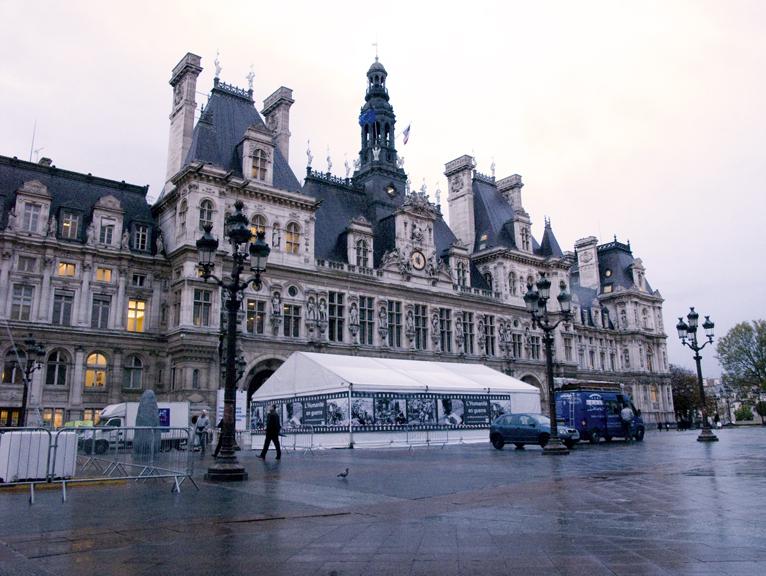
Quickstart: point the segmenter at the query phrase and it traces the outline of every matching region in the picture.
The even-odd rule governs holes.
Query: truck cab
[[[629,395],[623,391],[618,384],[601,383],[599,384],[566,384],[556,392],[557,415],[565,420],[568,425],[578,430],[582,439],[586,439],[592,443],[598,443],[602,438],[609,443],[613,438],[634,439],[642,442],[645,432],[645,426],[639,410],[635,408]],[[631,407],[633,417],[627,438],[620,414],[625,406]]]

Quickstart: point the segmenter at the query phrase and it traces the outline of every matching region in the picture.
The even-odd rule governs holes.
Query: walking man
[[[627,443],[632,439],[631,433],[632,423],[634,415],[632,410],[628,404],[624,404],[622,409],[620,412],[620,416],[622,424],[623,431],[623,435]]]
[[[196,426],[196,432],[199,442],[201,453],[201,458],[205,455],[207,436],[207,431],[210,425],[210,422],[206,410],[203,410],[201,416],[197,419]]]
[[[258,458],[266,460],[265,459],[269,446],[270,442],[273,442],[276,452],[276,458],[277,460],[281,459],[281,449],[279,441],[279,435],[281,428],[279,416],[276,411],[276,404],[272,404],[267,415],[266,422],[266,433],[263,448]]]

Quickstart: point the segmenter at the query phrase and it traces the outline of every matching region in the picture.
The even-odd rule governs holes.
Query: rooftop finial
[[[255,76],[253,68],[253,63],[252,65],[251,63],[249,72],[246,76],[246,78],[248,82],[248,87],[251,92],[253,89],[253,81]]]
[[[490,165],[491,175],[494,180],[495,176],[495,169],[496,169],[494,157],[492,159],[491,167]]]
[[[350,167],[347,156],[348,155],[344,154],[344,158],[345,176],[348,179],[350,175]]]
[[[371,45],[375,47],[375,62],[378,62],[379,58],[378,57],[378,46],[379,48],[378,42],[376,37],[376,41]]]
[[[215,71],[215,78],[220,78],[220,74],[222,70],[219,57],[220,53],[217,49],[216,53],[216,57],[214,61]]]
[[[546,228],[550,228],[551,226],[551,222],[549,217],[545,216],[544,219],[545,226]]]
[[[330,155],[330,149],[328,144],[327,149],[327,159],[326,157],[327,163],[327,173],[330,174],[332,169],[332,161]]]
[[[441,192],[437,182],[435,194],[436,204],[438,206],[440,206],[441,202]]]
[[[311,152],[310,144],[310,140],[311,139],[307,140],[307,147],[306,151],[307,159],[307,168],[311,168],[312,163],[313,159],[313,156]]]

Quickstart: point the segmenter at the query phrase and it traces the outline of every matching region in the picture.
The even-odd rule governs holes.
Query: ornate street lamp
[[[699,323],[699,315],[692,306],[687,317],[688,325],[681,316],[676,327],[682,344],[689,347],[695,354],[694,358],[696,365],[702,417],[702,429],[696,441],[705,442],[709,442],[718,441],[719,439],[712,431],[708,420],[701,366],[701,356],[699,352],[708,344],[712,344],[714,336],[714,323],[710,320],[709,316],[705,316],[705,320],[702,325],[705,332],[706,341],[699,345],[697,337],[697,331]]]
[[[547,304],[550,297],[551,282],[542,271],[535,290],[532,284],[528,284],[524,300],[528,311],[532,317],[533,328],[538,327],[543,330],[546,358],[547,383],[551,434],[548,442],[543,449],[543,454],[568,454],[569,451],[559,438],[558,433],[553,372],[553,353],[554,331],[560,323],[570,321],[572,317],[571,306],[571,297],[563,280],[560,283],[560,291],[557,297],[560,306],[561,316],[555,323],[549,318]]]
[[[28,338],[24,340],[26,358],[23,366],[17,363],[18,367],[22,372],[23,380],[21,411],[19,422],[20,427],[26,426],[26,419],[28,399],[30,382],[32,374],[43,366],[43,361],[46,351],[43,343],[36,341],[30,333]],[[18,349],[14,349],[17,358],[20,357]],[[34,361],[32,356],[35,357]]]
[[[237,350],[238,325],[237,318],[243,292],[251,283],[257,291],[261,286],[261,273],[265,271],[270,248],[264,239],[265,233],[259,232],[254,243],[248,219],[243,212],[244,204],[240,199],[235,204],[235,212],[225,220],[225,235],[231,244],[232,266],[228,279],[220,279],[212,273],[215,265],[214,261],[219,243],[211,234],[212,225],[205,225],[203,235],[196,243],[199,254],[199,267],[202,278],[206,281],[212,278],[226,293],[227,322],[226,331],[226,358],[223,419],[221,433],[221,448],[214,464],[208,468],[206,479],[216,481],[238,481],[247,480],[248,475],[237,459],[235,453],[235,407],[236,383],[238,379]],[[253,275],[243,280],[239,279],[248,261]]]

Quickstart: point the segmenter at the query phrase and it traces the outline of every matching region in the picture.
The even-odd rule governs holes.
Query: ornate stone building
[[[544,272],[552,279],[555,298],[560,279],[571,285],[576,319],[556,333],[555,370],[560,377],[624,383],[649,422],[672,416],[660,294],[649,287],[641,260],[634,258],[629,245],[615,241],[600,245],[594,236],[577,241],[573,252],[562,251],[547,220],[539,243],[522,201],[522,178],[516,174],[500,179],[478,173],[470,155],[447,162],[449,226],[438,203],[431,203],[424,189],[412,191],[395,146],[396,119],[386,86],[387,72],[377,59],[367,73],[367,88],[360,116],[360,152],[344,178],[312,168],[311,152],[302,185],[289,166],[291,90],[283,86],[266,99],[260,115],[252,93],[215,79],[209,100],[194,124],[200,57],[188,53],[173,70],[167,183],[153,207],[146,204],[147,189],[59,169],[44,160],[37,164],[0,156],[0,240],[3,249],[0,276],[3,376],[0,388],[0,426],[18,415],[21,394],[20,371],[10,338],[23,350],[23,340],[30,332],[47,346],[42,369],[33,373],[29,409],[56,423],[90,417],[107,403],[137,398],[143,388],[153,388],[163,400],[189,399],[194,407],[212,406],[221,381],[221,292],[198,276],[196,242],[205,224],[213,224],[213,234],[222,239],[225,215],[242,199],[254,231],[264,231],[272,248],[263,288],[246,292],[241,315],[241,386],[251,393],[296,349],[344,354],[483,363],[538,386],[545,380],[542,334],[531,325],[522,300],[527,284]],[[218,276],[230,264],[222,241],[217,264]]]

